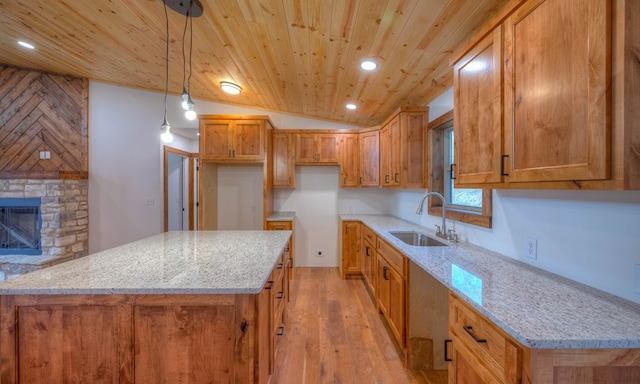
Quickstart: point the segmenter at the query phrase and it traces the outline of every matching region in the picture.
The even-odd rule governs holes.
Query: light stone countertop
[[[640,305],[534,267],[522,262],[476,246],[461,243],[443,247],[419,247],[406,244],[392,235],[389,231],[404,230],[413,230],[424,233],[436,238],[433,230],[390,216],[362,215],[339,215],[342,220],[360,221],[399,250],[412,261],[498,325],[525,346],[537,349],[640,348]]]
[[[273,212],[267,217],[267,221],[293,221],[295,218],[295,212],[291,211],[281,211],[277,212]]]
[[[0,283],[0,294],[255,294],[260,292],[291,236],[291,231],[173,231],[154,236],[40,270]]]

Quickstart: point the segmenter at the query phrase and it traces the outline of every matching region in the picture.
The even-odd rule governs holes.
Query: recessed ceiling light
[[[220,83],[220,85],[221,89],[227,93],[234,95],[240,94],[242,89],[239,85],[229,82],[224,81]]]
[[[360,63],[360,67],[364,70],[371,71],[376,69],[378,65],[377,64],[376,62],[370,59],[366,59],[368,60],[365,60]]]
[[[35,49],[35,46],[29,43],[22,41],[18,41],[18,44],[23,47],[30,49]]]
[[[346,104],[346,108],[350,110],[354,110],[358,107],[355,104],[349,103],[350,104]]]

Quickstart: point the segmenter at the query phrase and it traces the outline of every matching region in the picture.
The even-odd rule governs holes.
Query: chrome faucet
[[[442,225],[440,226],[436,225],[437,230],[436,232],[436,236],[452,241],[457,242],[457,235],[454,230],[450,230],[447,233],[446,224],[446,213],[447,205],[446,200],[443,195],[437,192],[428,192],[422,199],[416,212],[417,214],[422,215],[424,203],[428,196],[432,195],[439,197],[442,203]]]

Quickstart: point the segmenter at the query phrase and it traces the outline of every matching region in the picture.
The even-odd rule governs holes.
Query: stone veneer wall
[[[28,272],[41,267],[77,258],[88,254],[88,179],[68,180],[48,179],[44,180],[32,179],[17,179],[13,180],[0,180],[0,198],[41,198],[42,227],[41,232],[42,256],[21,256],[20,261],[8,260],[4,264],[16,264],[12,270],[8,271],[12,274],[19,274]],[[29,258],[38,258],[36,263],[29,262]]]

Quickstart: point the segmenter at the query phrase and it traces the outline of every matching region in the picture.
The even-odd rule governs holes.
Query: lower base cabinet
[[[593,384],[608,383],[625,384],[640,383],[640,349],[531,349],[523,346],[478,312],[460,299],[457,295],[451,292],[449,296],[449,305],[450,311],[448,352],[450,360],[447,379],[449,384],[476,384],[480,383],[513,384],[544,384],[548,383],[561,384]]]

